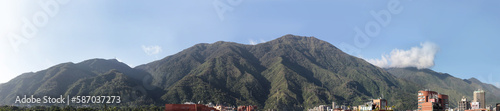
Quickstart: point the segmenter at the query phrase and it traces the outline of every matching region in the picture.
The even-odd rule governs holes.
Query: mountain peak
[[[126,65],[126,64],[121,62],[116,59],[107,59],[97,58],[93,58],[95,59],[91,59],[83,61],[79,63],[76,64],[88,65],[92,65],[98,63],[114,64]]]
[[[301,36],[289,34],[283,36],[274,40],[283,41],[296,41],[307,40],[322,41],[318,39],[313,36],[309,37],[305,36]]]
[[[296,39],[303,38],[306,36],[300,36],[291,34],[287,34],[277,39]]]
[[[299,36],[290,34],[286,34],[288,35],[285,35],[276,39],[270,41],[265,43],[274,44],[293,44],[297,45],[300,44],[310,46],[310,45],[315,46],[327,45],[332,47],[336,47],[327,42],[314,37],[314,36],[309,37],[307,36]]]
[[[479,80],[473,77],[471,78],[470,78],[467,80],[475,83],[481,83]]]
[[[132,68],[126,64],[121,62],[116,59],[111,59],[93,58],[95,59],[91,59],[83,61],[79,63],[76,64],[79,65],[79,66],[89,68],[99,73],[104,73],[112,69],[123,70],[121,71],[126,70]]]

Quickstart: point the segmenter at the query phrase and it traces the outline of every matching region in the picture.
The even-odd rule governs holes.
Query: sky
[[[132,67],[154,61],[176,53],[199,43],[212,43],[218,41],[230,41],[245,44],[256,44],[272,40],[287,34],[303,36],[312,36],[330,43],[351,55],[364,59],[375,65],[386,68],[395,67],[408,67],[429,68],[438,72],[448,73],[458,78],[467,79],[473,77],[487,83],[500,86],[500,51],[498,51],[500,38],[500,1],[488,0],[483,1],[469,0],[443,0],[439,1],[423,0],[320,0],[311,1],[295,0],[156,0],[147,1],[125,0],[0,0],[0,83],[4,83],[23,73],[39,71],[60,63],[71,62],[77,63],[91,58],[117,59]]]

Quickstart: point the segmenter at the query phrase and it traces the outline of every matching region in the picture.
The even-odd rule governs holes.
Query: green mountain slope
[[[14,104],[16,96],[33,95],[36,97],[41,97],[45,96],[58,97],[61,95],[65,96],[69,94],[73,96],[83,95],[84,96],[101,95],[121,93],[120,91],[129,91],[122,96],[130,95],[138,90],[131,90],[126,88],[130,87],[142,85],[140,81],[142,77],[147,76],[148,73],[130,68],[129,66],[114,59],[109,60],[99,59],[91,59],[76,64],[72,63],[64,63],[54,66],[42,71],[27,73],[21,75],[0,86],[0,104],[11,105],[23,105],[21,104]],[[120,70],[123,72],[118,75],[115,74],[116,70]],[[103,93],[101,92],[115,91],[111,93]],[[113,95],[117,97],[122,95]],[[134,102],[132,101],[123,101],[126,102]]]
[[[461,79],[457,78],[445,73],[441,73],[428,69],[406,68],[390,68],[392,69],[387,69],[387,71],[399,78],[407,80],[420,85],[421,87],[433,90],[448,95],[450,100],[450,107],[456,107],[458,103],[464,95],[469,99],[467,100],[472,100],[473,91],[479,89],[483,89],[486,93],[486,101],[488,105],[493,105],[500,101],[500,89],[490,84],[485,84],[474,78],[468,79]]]
[[[30,95],[41,96],[56,96],[60,95],[83,96],[98,96],[107,95],[121,96],[123,101],[122,105],[130,106],[141,105],[192,102],[215,103],[230,105],[257,105],[261,109],[298,110],[304,110],[315,106],[335,103],[349,105],[360,105],[374,98],[382,97],[388,100],[390,106],[394,105],[398,109],[416,109],[417,105],[416,93],[419,89],[430,88],[448,94],[452,97],[471,94],[459,93],[463,91],[467,91],[479,88],[494,92],[499,89],[474,79],[462,80],[446,75],[427,70],[393,69],[381,69],[359,58],[347,54],[327,42],[311,37],[305,37],[290,35],[286,35],[275,40],[255,45],[247,45],[230,42],[217,42],[210,44],[198,44],[168,57],[132,68],[116,60],[92,59],[77,63],[63,63],[41,71],[22,74],[8,82],[0,85],[0,104],[12,105],[16,96]],[[497,98],[499,94],[489,93],[488,98]],[[460,85],[469,85],[466,87],[456,87]],[[443,86],[442,90],[437,88]]]
[[[142,82],[138,80],[134,79],[115,69],[113,69],[108,72],[101,75],[90,78],[81,79],[71,85],[63,95],[80,96],[86,96],[90,95],[97,96],[120,96],[120,100],[131,106],[144,104],[148,104],[155,103],[154,96],[149,95],[148,92],[142,92],[138,86],[140,86]]]
[[[416,103],[410,95],[414,95],[418,88],[414,85],[398,79],[384,70],[374,66],[361,59],[348,55],[327,42],[311,37],[305,37],[286,35],[275,40],[255,45],[246,45],[229,42],[218,42],[211,44],[198,44],[179,53],[154,62],[136,67],[150,73],[154,78],[153,83],[168,91],[162,98],[166,103],[179,103],[189,101],[201,101],[218,103],[243,104],[254,104],[262,106],[266,109],[287,109],[300,110],[322,104],[329,104],[333,101],[352,105],[361,104],[372,98],[384,97],[389,99],[392,103],[400,108],[414,108]],[[408,100],[410,102],[400,102]]]

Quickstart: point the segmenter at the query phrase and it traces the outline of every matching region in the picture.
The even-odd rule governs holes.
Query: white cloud
[[[393,49],[389,55],[383,54],[381,58],[382,59],[372,59],[366,60],[369,62],[377,66],[384,68],[389,68],[393,67],[397,68],[412,67],[417,67],[418,69],[427,68],[434,66],[434,60],[435,56],[439,49],[439,48],[436,44],[429,42],[425,42],[420,44],[420,47],[412,47],[411,49],[407,50]]]
[[[386,55],[383,55],[381,59],[371,59],[367,60],[368,62],[376,66],[385,68],[389,66],[388,60],[386,59]]]
[[[143,44],[142,48],[144,52],[148,55],[154,55],[159,53],[163,50],[162,49],[160,46],[156,45],[152,46],[154,45],[150,46],[144,46]]]
[[[249,43],[252,45],[256,45],[257,43],[257,42],[251,39],[250,38]]]
[[[255,40],[251,39],[249,39],[249,44],[254,45],[261,43],[267,42],[265,40],[261,39],[260,40],[260,41]]]

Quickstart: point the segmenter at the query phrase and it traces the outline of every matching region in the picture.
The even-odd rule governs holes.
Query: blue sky
[[[498,42],[500,33],[500,1],[445,0],[439,1],[401,0],[383,0],[379,1],[365,0],[361,1],[347,0],[319,0],[306,2],[298,0],[205,0],[190,1],[156,0],[148,1],[126,0],[86,0],[82,1],[72,0],[2,0],[0,4],[0,70],[1,76],[0,83],[4,83],[22,73],[42,70],[59,63],[70,62],[80,62],[84,60],[94,58],[117,59],[133,67],[169,56],[198,43],[212,43],[218,41],[231,41],[246,44],[265,42],[289,34],[305,36],[312,36],[331,43],[352,55],[366,59],[380,59],[382,55],[390,55],[393,50],[409,50],[413,47],[420,47],[421,43],[433,43],[439,48],[434,55],[432,70],[448,73],[456,77],[467,79],[473,77],[491,84],[500,85],[500,55]],[[366,33],[366,25],[373,32],[379,32],[361,42],[357,37],[356,26]],[[376,13],[389,12],[390,20],[381,15],[384,24],[371,14],[372,11]],[[348,51],[344,49],[346,45],[356,47],[357,51]],[[32,22],[31,28],[26,28],[28,22]],[[37,32],[27,31],[23,29],[33,29]]]

